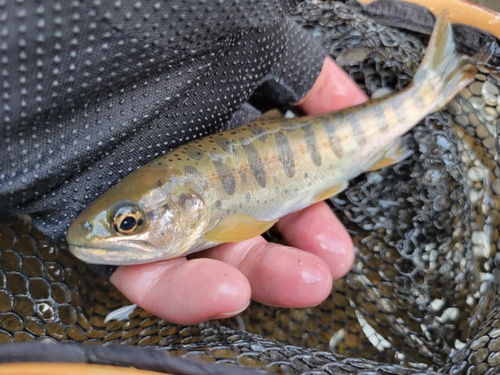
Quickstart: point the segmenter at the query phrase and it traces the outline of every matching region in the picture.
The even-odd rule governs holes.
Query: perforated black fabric
[[[258,89],[275,102],[290,103],[301,99],[311,87],[321,68],[324,52],[311,35],[302,30],[286,16],[294,2],[285,0],[245,1],[105,1],[81,2],[80,1],[0,1],[0,70],[2,87],[0,157],[0,205],[12,213],[30,213],[36,226],[53,238],[60,238],[71,221],[82,209],[121,178],[143,164],[189,140],[248,121],[251,111],[245,110],[238,112],[251,93]]]

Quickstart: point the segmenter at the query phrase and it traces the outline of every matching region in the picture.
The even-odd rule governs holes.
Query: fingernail
[[[354,259],[354,254],[352,242],[350,243],[345,239],[343,239],[336,234],[332,233],[324,233],[316,236],[317,243],[321,248],[325,250],[325,254],[323,254],[323,259],[326,259],[329,266],[333,278],[338,279],[348,273],[352,266]]]
[[[343,240],[339,240],[338,235],[332,235],[328,233],[321,233],[316,236],[316,239],[319,245],[325,250],[331,253],[344,254],[346,253],[347,249]]]
[[[352,104],[353,106],[361,104],[366,102],[367,100],[368,102],[368,97],[363,93],[359,93],[353,100]]]
[[[250,301],[245,307],[239,310],[231,312],[223,312],[215,314],[209,318],[209,320],[218,319],[223,319],[232,317],[241,313],[247,309],[250,303]]]

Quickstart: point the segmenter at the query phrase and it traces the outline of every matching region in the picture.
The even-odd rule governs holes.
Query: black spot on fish
[[[294,176],[295,170],[294,157],[290,145],[286,136],[282,132],[278,132],[274,134],[274,135],[277,146],[278,153],[284,170],[286,175],[290,178]]]
[[[198,160],[202,159],[205,156],[205,152],[202,150],[196,147],[195,147],[190,146],[186,148],[186,153],[189,157],[193,159]]]
[[[311,159],[316,166],[321,166],[321,157],[316,139],[313,129],[311,124],[307,124],[302,127],[307,148],[308,153]]]
[[[220,202],[222,201],[218,200],[215,202],[215,208],[218,210],[222,209],[221,208],[222,203]]]
[[[252,123],[248,125],[248,130],[258,139],[262,142],[263,142],[267,141],[268,137],[267,131],[263,128],[255,123]]]
[[[247,202],[249,202],[251,198],[251,197],[250,193],[246,193],[245,198]]]
[[[161,187],[163,185],[163,181],[160,179],[158,179],[157,183],[157,187]]]
[[[227,153],[233,155],[235,152],[232,141],[222,136],[218,135],[217,135],[214,140],[216,144],[220,147]]]
[[[240,139],[240,142],[247,155],[250,167],[253,175],[261,187],[266,187],[266,174],[264,166],[260,157],[257,151],[251,142],[245,139]]]

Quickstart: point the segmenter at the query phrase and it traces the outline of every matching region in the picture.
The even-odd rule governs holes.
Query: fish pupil
[[[135,218],[131,216],[127,216],[120,224],[120,229],[124,231],[128,231],[134,228],[137,224],[137,222]]]
[[[144,222],[144,216],[142,212],[135,206],[129,205],[125,205],[120,204],[116,209],[111,222],[110,225],[116,233],[123,235],[130,235],[135,233],[143,226]]]

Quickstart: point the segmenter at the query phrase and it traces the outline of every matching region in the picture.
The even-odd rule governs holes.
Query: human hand
[[[275,225],[291,247],[267,242],[260,236],[243,242],[223,244],[192,255],[189,260],[185,257],[141,265],[119,267],[111,277],[111,281],[126,297],[146,310],[171,322],[188,325],[214,319],[231,317],[244,310],[249,305],[251,299],[269,305],[285,307],[307,307],[319,304],[330,294],[333,279],[340,278],[350,270],[354,257],[352,241],[342,225],[325,202],[320,202],[298,212],[285,216]],[[326,58],[321,73],[309,93],[297,105],[308,114],[318,114],[359,104],[367,100],[366,96],[330,58]]]

